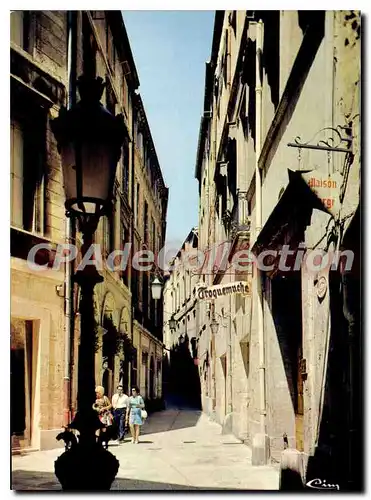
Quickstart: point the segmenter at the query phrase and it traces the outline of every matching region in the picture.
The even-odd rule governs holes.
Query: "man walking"
[[[123,386],[118,384],[117,391],[112,398],[112,404],[115,422],[118,430],[118,440],[122,442],[124,440],[125,432],[125,423],[127,407],[129,398],[123,391]]]

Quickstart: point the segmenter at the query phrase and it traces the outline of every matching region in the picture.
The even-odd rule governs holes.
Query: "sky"
[[[167,242],[176,241],[183,242],[192,228],[198,225],[198,182],[194,177],[200,121],[203,110],[205,75],[205,63],[210,59],[214,19],[214,11],[123,11],[123,16],[140,82],[139,92],[141,94],[165,183],[169,190],[169,201],[167,215]]]

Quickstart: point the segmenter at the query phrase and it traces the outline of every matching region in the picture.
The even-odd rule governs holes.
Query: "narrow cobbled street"
[[[120,469],[111,489],[116,490],[211,490],[225,489],[246,490],[278,490],[278,469],[270,466],[255,467],[251,466],[251,449],[231,435],[222,435],[220,426],[198,411],[190,410],[179,410],[175,408],[152,414],[144,426],[139,445],[133,445],[128,437],[122,445],[112,444],[109,449],[120,460]],[[13,457],[12,488],[16,490],[60,490],[61,488],[54,474],[54,460],[62,453],[61,449],[40,452],[32,452],[26,455]]]

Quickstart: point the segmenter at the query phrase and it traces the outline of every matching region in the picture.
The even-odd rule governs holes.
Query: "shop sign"
[[[233,295],[237,294],[241,294],[247,296],[251,296],[251,287],[249,282],[243,281],[234,282],[222,285],[216,285],[208,287],[200,287],[197,292],[198,299],[203,300],[214,300],[220,297]]]
[[[320,200],[327,212],[334,216],[339,211],[340,205],[339,197],[342,178],[338,172],[330,175],[327,175],[323,172],[316,170],[300,174],[310,188]]]

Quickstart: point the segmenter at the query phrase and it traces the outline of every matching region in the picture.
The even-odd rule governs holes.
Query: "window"
[[[231,11],[229,14],[228,18],[229,24],[231,27],[233,31],[235,36],[236,36],[236,11]]]
[[[109,78],[107,75],[106,80],[106,106],[109,112],[113,114],[114,116],[116,113],[116,109],[115,111],[116,105],[116,98]]]
[[[96,62],[97,46],[95,38],[92,31],[88,17],[84,13],[83,18],[83,71],[86,76],[94,78],[96,77]]]
[[[144,231],[144,243],[147,244],[148,244],[149,240],[148,235],[149,235],[148,212],[148,204],[145,200],[144,207],[144,215],[143,219]]]
[[[131,386],[136,386],[137,384],[137,349],[135,348],[133,348],[133,357],[131,363]]]
[[[142,396],[147,397],[148,393],[148,378],[147,374],[148,370],[148,353],[144,352],[142,352],[142,356],[140,384],[140,391],[142,395]]]
[[[120,249],[124,251],[125,245],[128,241],[129,243],[129,231],[122,223],[121,226],[121,240]],[[126,286],[128,286],[129,280],[129,259],[128,257],[126,268],[121,271],[121,276],[122,280]],[[122,265],[124,265],[124,262],[126,258],[126,255],[122,257]]]
[[[223,77],[225,86],[229,85],[229,53],[228,49],[229,39],[229,35],[228,30],[226,30],[225,35],[225,43],[223,59],[222,67],[223,73]]]
[[[150,317],[149,290],[149,282],[148,273],[143,271],[142,275],[143,281],[142,279],[143,287],[142,295],[143,299],[143,312],[145,316],[146,317]]]
[[[146,166],[148,157],[148,147],[146,142],[144,143],[143,152],[143,169]]]
[[[114,212],[112,212],[112,213],[104,217],[104,249],[107,254],[111,253],[114,249],[114,240],[115,242],[114,233]]]
[[[244,138],[247,139],[248,137],[248,129],[247,108],[247,98],[246,85],[244,85],[243,96],[240,107],[239,112],[239,119],[241,123],[244,135]]]
[[[137,147],[143,159],[143,137],[142,132],[138,130],[137,137]]]
[[[16,120],[11,120],[11,223],[16,226],[32,232],[44,233],[44,156],[45,142],[44,125],[42,121],[46,117],[38,117],[34,113],[32,123],[27,124]]]
[[[159,250],[159,248],[156,248],[156,233],[155,222],[153,218],[152,219],[151,231],[152,231],[151,237],[152,245],[152,249],[154,252],[158,252]]]
[[[137,183],[136,188],[136,206],[135,219],[135,223],[138,224],[140,208],[140,187],[139,183]]]
[[[123,106],[126,113],[128,116],[129,108],[129,91],[127,81],[125,75],[123,78],[122,92],[123,94]]]
[[[122,162],[122,189],[127,198],[129,197],[129,146],[127,142],[126,141],[123,147]]]
[[[158,327],[159,325],[159,316],[158,305],[158,301],[154,301],[153,299],[154,318],[155,327]]]
[[[12,120],[11,125],[11,152],[10,150],[11,158],[11,224],[15,226],[23,227],[23,130],[20,124]]]
[[[111,70],[114,75],[115,72],[115,58],[116,54],[112,35],[110,28],[107,23],[106,31],[107,41],[107,56],[109,65]]]
[[[11,41],[18,45],[19,47],[24,48],[24,19],[25,11],[13,11],[10,16],[11,26]]]

